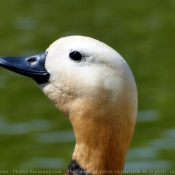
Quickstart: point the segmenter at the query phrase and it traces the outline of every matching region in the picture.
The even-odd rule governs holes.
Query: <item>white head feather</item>
[[[68,37],[62,38],[53,43],[47,50],[48,53],[45,65],[47,70],[51,76],[49,82],[59,90],[63,93],[74,95],[77,97],[93,96],[99,99],[99,95],[100,89],[105,91],[109,93],[104,95],[111,100],[115,100],[123,95],[123,91],[127,88],[129,92],[133,91],[130,96],[135,100],[136,92],[136,87],[134,78],[130,69],[125,60],[115,50],[103,43],[94,39],[88,37],[78,36],[72,36]],[[83,57],[82,61],[75,61],[70,59],[69,54],[73,51],[77,51],[81,53]]]

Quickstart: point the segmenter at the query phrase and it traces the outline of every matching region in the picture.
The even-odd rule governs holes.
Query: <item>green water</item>
[[[134,74],[137,83],[139,96],[139,107],[138,120],[130,149],[127,157],[125,170],[137,170],[134,174],[175,174],[175,95],[174,95],[175,83],[175,0],[126,0],[122,1],[116,0],[107,1],[103,0],[73,0],[52,0],[48,1],[44,0],[0,0],[0,55],[30,55],[42,52],[55,40],[62,36],[79,34],[93,37],[106,43],[118,51],[126,60],[130,66]],[[72,128],[67,119],[63,117],[47,98],[41,92],[33,80],[13,73],[1,68],[0,69],[0,173],[5,171],[9,174],[16,173],[22,170],[64,170],[69,163],[75,142],[72,132]]]

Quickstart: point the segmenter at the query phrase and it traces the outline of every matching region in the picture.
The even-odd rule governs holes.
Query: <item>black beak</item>
[[[39,84],[45,83],[48,82],[49,77],[49,73],[47,71],[45,67],[45,62],[47,54],[47,52],[44,52],[37,55],[26,57],[15,57],[9,56],[3,57],[5,56],[0,57],[0,66],[1,66],[14,72],[27,76],[32,78]]]

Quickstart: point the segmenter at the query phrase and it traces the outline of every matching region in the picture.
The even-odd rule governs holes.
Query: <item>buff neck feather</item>
[[[71,123],[73,127],[76,139],[76,143],[72,159],[76,161],[80,167],[88,173],[94,175],[98,175],[104,172],[114,172],[109,174],[121,175],[123,170],[125,159],[126,154],[131,141],[133,132],[135,124],[135,120],[131,115],[135,115],[134,106],[126,100],[121,101],[120,105],[113,105],[108,101],[102,98],[97,100],[93,98],[81,98],[76,99],[69,94],[64,94],[55,89],[55,87],[50,84],[43,89],[46,94],[61,111],[67,116]],[[62,101],[58,101],[59,98]],[[53,90],[51,94],[51,89]],[[122,108],[119,107],[122,106]]]

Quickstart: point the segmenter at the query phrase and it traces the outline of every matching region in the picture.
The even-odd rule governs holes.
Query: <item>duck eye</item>
[[[82,54],[77,51],[74,51],[70,53],[69,56],[72,60],[76,61],[80,61],[82,58],[83,57]]]

